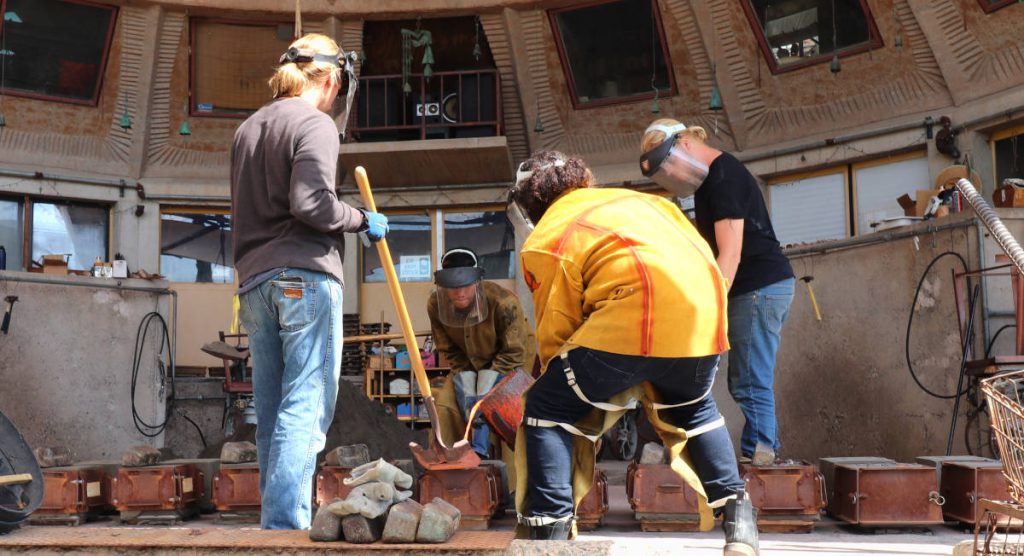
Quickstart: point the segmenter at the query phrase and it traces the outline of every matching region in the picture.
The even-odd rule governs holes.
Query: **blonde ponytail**
[[[339,71],[338,65],[318,60],[307,62],[288,62],[281,64],[268,82],[274,98],[297,96],[310,87],[320,85],[333,74]],[[322,34],[310,33],[292,42],[290,47],[302,50],[311,50],[318,53],[327,54],[333,54],[340,51],[336,41]]]
[[[643,136],[641,142],[641,153],[645,153],[658,146],[666,139],[666,135],[664,131],[657,129],[646,132]],[[687,126],[685,130],[681,131],[679,135],[685,135],[698,140],[703,143],[707,141],[708,136],[706,131],[703,127],[697,126]],[[651,123],[651,126],[658,125],[670,128],[678,125],[682,122],[669,118],[661,118]]]

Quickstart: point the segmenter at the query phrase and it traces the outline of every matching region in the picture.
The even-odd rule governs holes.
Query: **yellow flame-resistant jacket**
[[[727,289],[710,247],[677,207],[664,198],[619,188],[588,188],[571,191],[552,203],[522,248],[521,259],[525,279],[534,297],[537,336],[542,366],[545,370],[552,357],[576,346],[627,355],[662,357],[697,357],[721,353],[728,349],[726,314]]]

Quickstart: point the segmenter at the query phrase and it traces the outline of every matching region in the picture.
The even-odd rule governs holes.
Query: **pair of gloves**
[[[371,242],[378,242],[386,236],[389,230],[387,217],[383,214],[362,209],[357,209],[362,212],[364,221],[363,226],[358,232],[364,234]]]

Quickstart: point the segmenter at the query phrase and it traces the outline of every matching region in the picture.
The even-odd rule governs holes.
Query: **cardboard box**
[[[67,255],[43,255],[43,274],[67,275],[68,273]]]
[[[917,190],[915,199],[912,199],[907,193],[897,199],[898,204],[904,209],[905,216],[915,216],[920,217],[924,215],[932,198],[938,195],[941,190]],[[937,218],[949,215],[949,207],[944,205],[939,207],[936,213],[933,217]]]
[[[372,354],[366,357],[366,368],[370,370],[377,370],[390,369],[394,368],[393,358],[388,355],[372,355]]]
[[[1007,184],[996,189],[993,193],[993,202],[996,207],[1024,207],[1024,189],[1014,187]]]

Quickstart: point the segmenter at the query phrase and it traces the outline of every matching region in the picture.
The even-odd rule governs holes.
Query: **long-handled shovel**
[[[430,451],[414,443],[410,443],[410,448],[416,460],[426,469],[462,469],[475,467],[480,464],[480,459],[466,440],[457,441],[450,447],[445,445],[441,435],[437,411],[430,384],[425,372],[415,335],[386,240],[382,239],[376,243],[380,260],[386,276],[389,288],[400,322],[412,369],[423,398],[423,403],[427,411],[433,433]],[[357,165],[354,174],[364,203],[369,210],[376,212],[376,208],[365,169]]]

